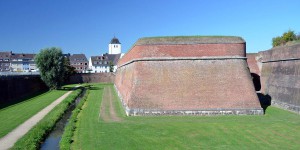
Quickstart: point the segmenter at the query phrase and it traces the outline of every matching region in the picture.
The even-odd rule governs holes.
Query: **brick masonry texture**
[[[254,73],[260,76],[261,70],[260,72],[259,65],[258,60],[257,62],[258,56],[257,58],[258,54],[256,53],[247,53],[246,57],[247,57],[248,68],[249,67],[251,73]]]
[[[246,54],[247,58],[247,62],[252,78],[255,88],[256,91],[260,91],[261,89],[261,83],[260,79],[261,73],[261,63],[258,61],[262,60],[258,57],[258,53],[248,53]]]
[[[21,76],[1,76],[0,79],[0,108],[3,106],[17,102],[23,97],[28,96],[35,93],[47,90],[48,89],[47,87],[42,80],[41,80],[39,75],[27,75],[29,76],[23,75],[19,75]]]
[[[263,58],[261,59],[262,67],[261,78],[262,92],[271,96],[272,101],[271,101],[273,105],[276,105],[286,109],[294,111],[300,113],[300,59],[300,44],[294,44],[296,45],[278,47],[265,51],[259,52],[258,57]]]
[[[106,83],[113,83],[115,78],[115,77],[114,73],[78,73],[70,77],[70,81],[69,79],[68,84],[85,83],[101,83],[99,82]]]
[[[119,61],[115,82],[115,86],[117,90],[128,115],[216,115],[239,114],[264,114],[256,94],[247,64],[245,58],[245,43],[233,43],[215,42],[219,40],[213,39],[214,43],[209,44],[205,43],[178,44],[190,39],[180,39],[176,45],[167,41],[167,44],[155,45],[155,42],[139,42]],[[128,63],[134,59],[140,59],[143,58],[162,58],[159,60],[148,59],[147,61],[141,60]],[[183,56],[185,59],[175,59]],[[148,43],[143,46],[139,43]],[[188,59],[190,57],[199,59]],[[169,58],[164,60],[163,58]]]

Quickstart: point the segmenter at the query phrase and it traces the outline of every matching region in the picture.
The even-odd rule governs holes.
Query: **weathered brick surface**
[[[236,44],[208,44],[180,45],[139,45],[135,46],[119,61],[118,66],[120,66],[132,60],[137,59],[145,58],[162,57],[202,57],[223,56],[236,56],[245,57],[245,44],[243,43],[240,43]]]
[[[259,62],[257,61],[258,55],[258,53],[247,53],[246,55],[247,59],[247,63],[251,73],[254,73],[260,76],[261,75],[259,67]]]
[[[261,83],[260,79],[261,73],[261,66],[262,66],[260,62],[259,62],[261,59],[258,54],[259,53],[247,53],[247,63],[252,77],[253,83],[255,87],[256,91],[260,91],[261,89]]]
[[[102,82],[107,83],[113,83],[114,81],[115,75],[112,73],[80,73],[76,74],[70,77],[70,80],[68,82],[69,84],[84,83],[98,83]]]
[[[41,80],[39,75],[20,75],[18,76],[0,76],[0,108],[9,104],[12,104],[16,102],[19,102],[20,98],[31,95],[35,93],[44,91],[48,89],[44,82]]]
[[[120,60],[115,81],[115,85],[126,109],[128,115],[144,115],[149,114],[153,115],[160,114],[166,115],[173,114],[213,115],[220,114],[261,114],[263,113],[256,95],[246,61],[243,57],[245,56],[245,43],[241,44],[222,44],[200,44],[178,45],[136,45]],[[126,64],[133,59],[138,59],[140,58],[163,58],[158,61],[154,60],[141,60]],[[185,60],[175,58],[185,56]],[[189,60],[188,57],[199,58]],[[227,57],[223,60],[219,57]]]
[[[272,104],[274,104],[287,109],[300,113],[300,98],[299,100],[300,94],[300,60],[295,59],[300,57],[300,44],[295,44],[297,45],[279,47],[275,48],[265,51],[260,52],[259,54],[262,59],[262,69],[261,76],[262,92],[271,96],[272,100]]]

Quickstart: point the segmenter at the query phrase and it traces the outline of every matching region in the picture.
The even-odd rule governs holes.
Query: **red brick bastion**
[[[119,96],[126,111],[127,115],[192,115],[247,114],[263,114],[263,110],[260,105],[259,101],[255,92],[249,70],[246,62],[245,53],[246,48],[245,41],[239,37],[205,37],[198,36],[194,37],[165,37],[145,38],[139,39],[128,53],[119,61],[115,81],[115,86],[118,92]]]

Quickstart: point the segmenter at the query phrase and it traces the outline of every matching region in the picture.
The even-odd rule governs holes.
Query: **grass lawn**
[[[72,149],[163,149],[300,149],[300,115],[273,107],[268,107],[266,111],[266,115],[260,116],[210,116],[206,117],[200,116],[167,116],[127,117],[125,116],[120,103],[115,92],[113,104],[118,116],[123,119],[120,121],[105,121],[99,116],[100,108],[104,86],[108,86],[113,89],[113,84],[95,84],[93,90],[90,90],[90,93],[81,113],[79,115],[79,119],[75,133]]]
[[[52,90],[24,101],[10,106],[2,109],[0,109],[0,122],[1,120],[0,127],[0,138],[4,136],[19,125],[28,119],[47,106],[55,100],[67,92],[69,90]]]

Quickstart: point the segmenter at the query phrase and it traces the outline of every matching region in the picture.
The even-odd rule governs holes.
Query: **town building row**
[[[70,61],[70,65],[74,67],[78,73],[91,73],[110,72],[110,68],[112,67],[112,71],[115,72],[117,68],[117,64],[118,60],[122,57],[121,48],[121,44],[115,36],[111,41],[108,46],[108,53],[103,54],[98,56],[90,56],[89,61],[85,55],[86,54],[64,54],[64,57],[68,58]],[[0,72],[38,72],[38,69],[35,63],[34,58],[36,54],[32,54],[14,53],[11,51],[7,52],[0,52]]]

